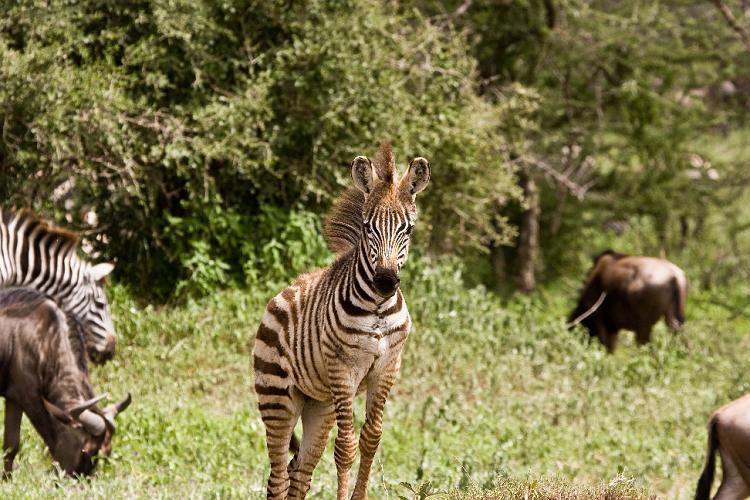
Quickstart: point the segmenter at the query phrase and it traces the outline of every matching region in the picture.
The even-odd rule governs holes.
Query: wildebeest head
[[[606,249],[599,254],[593,258],[593,263],[592,267],[589,272],[589,277],[591,272],[593,272],[597,265],[601,260],[605,258],[615,260],[613,261],[619,260],[627,256],[627,255],[615,251],[611,249]]]
[[[47,411],[57,423],[57,439],[51,450],[54,459],[65,473],[69,475],[90,475],[96,467],[96,459],[100,451],[105,456],[110,455],[112,446],[111,442],[115,431],[115,417],[129,406],[131,397],[129,393],[124,400],[100,410],[93,406],[107,395],[90,399],[68,410],[64,410],[46,400],[43,401]]]
[[[575,309],[571,312],[568,318],[569,329],[572,329],[575,325],[580,324],[587,328],[593,337],[597,334],[596,329],[598,324],[601,320],[601,316],[598,312],[606,297],[604,288],[601,279],[601,270],[611,262],[616,261],[626,256],[626,255],[607,249],[593,258],[593,263],[587,274],[583,289]]]

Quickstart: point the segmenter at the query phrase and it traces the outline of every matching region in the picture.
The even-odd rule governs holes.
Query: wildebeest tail
[[[712,416],[709,422],[708,431],[708,450],[706,463],[698,482],[695,496],[695,500],[708,500],[710,497],[711,487],[713,482],[715,469],[715,460],[716,450],[718,446],[718,440],[716,432],[716,419]]]
[[[672,281],[673,305],[674,309],[674,318],[676,323],[673,328],[677,329],[680,328],[685,322],[685,314],[687,286],[683,279],[682,281],[677,278],[673,278]]]

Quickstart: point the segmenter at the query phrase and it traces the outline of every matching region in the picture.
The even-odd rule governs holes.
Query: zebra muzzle
[[[384,297],[389,297],[395,293],[400,283],[400,279],[396,272],[390,269],[379,267],[378,266],[373,277],[373,284],[376,292]]]

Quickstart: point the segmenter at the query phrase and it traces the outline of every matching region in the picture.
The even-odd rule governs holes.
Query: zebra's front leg
[[[329,370],[337,427],[337,433],[335,444],[334,457],[337,469],[338,488],[337,493],[337,500],[347,500],[348,494],[348,480],[350,471],[356,456],[357,444],[354,427],[353,408],[353,400],[356,393],[356,386],[353,382],[352,370],[344,365]]]
[[[366,500],[368,496],[367,487],[373,460],[379,446],[382,433],[382,420],[385,404],[389,393],[398,373],[399,363],[397,359],[383,374],[368,380],[366,411],[366,419],[361,431],[359,443],[360,455],[360,461],[356,484],[351,500]]]
[[[289,492],[289,499],[303,499],[309,490],[313,471],[320,459],[325,449],[329,433],[335,421],[335,413],[333,404],[329,401],[325,402],[307,399],[302,410],[302,418],[303,430],[302,439],[299,450],[289,466],[290,485]]]

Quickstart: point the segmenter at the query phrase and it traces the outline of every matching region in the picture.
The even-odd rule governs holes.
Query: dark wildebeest
[[[610,353],[614,350],[617,332],[621,329],[634,330],[638,344],[645,344],[650,340],[651,330],[660,317],[664,317],[669,328],[674,331],[679,330],[685,321],[685,308],[687,293],[687,282],[683,271],[667,260],[642,256],[630,256],[607,250],[595,258],[593,267],[589,272],[583,291],[576,307],[569,317],[569,327],[581,323],[588,329],[591,335],[599,338]]]
[[[4,443],[4,477],[9,477],[20,443],[20,429],[22,414],[27,416],[48,447],[54,459],[67,475],[89,475],[96,465],[94,459],[100,450],[106,455],[111,451],[111,442],[115,429],[114,418],[130,404],[130,395],[120,403],[99,410],[95,405],[103,398],[94,396],[87,374],[81,367],[86,365],[82,345],[78,345],[78,354],[71,346],[69,326],[65,315],[55,302],[36,291],[25,288],[0,289],[0,394],[5,400]]]
[[[695,500],[705,500],[709,498],[715,470],[715,453],[718,447],[722,462],[723,478],[714,500],[744,499],[750,495],[750,395],[746,395],[716,410],[708,421],[708,453],[705,467],[700,477],[695,496]]]

